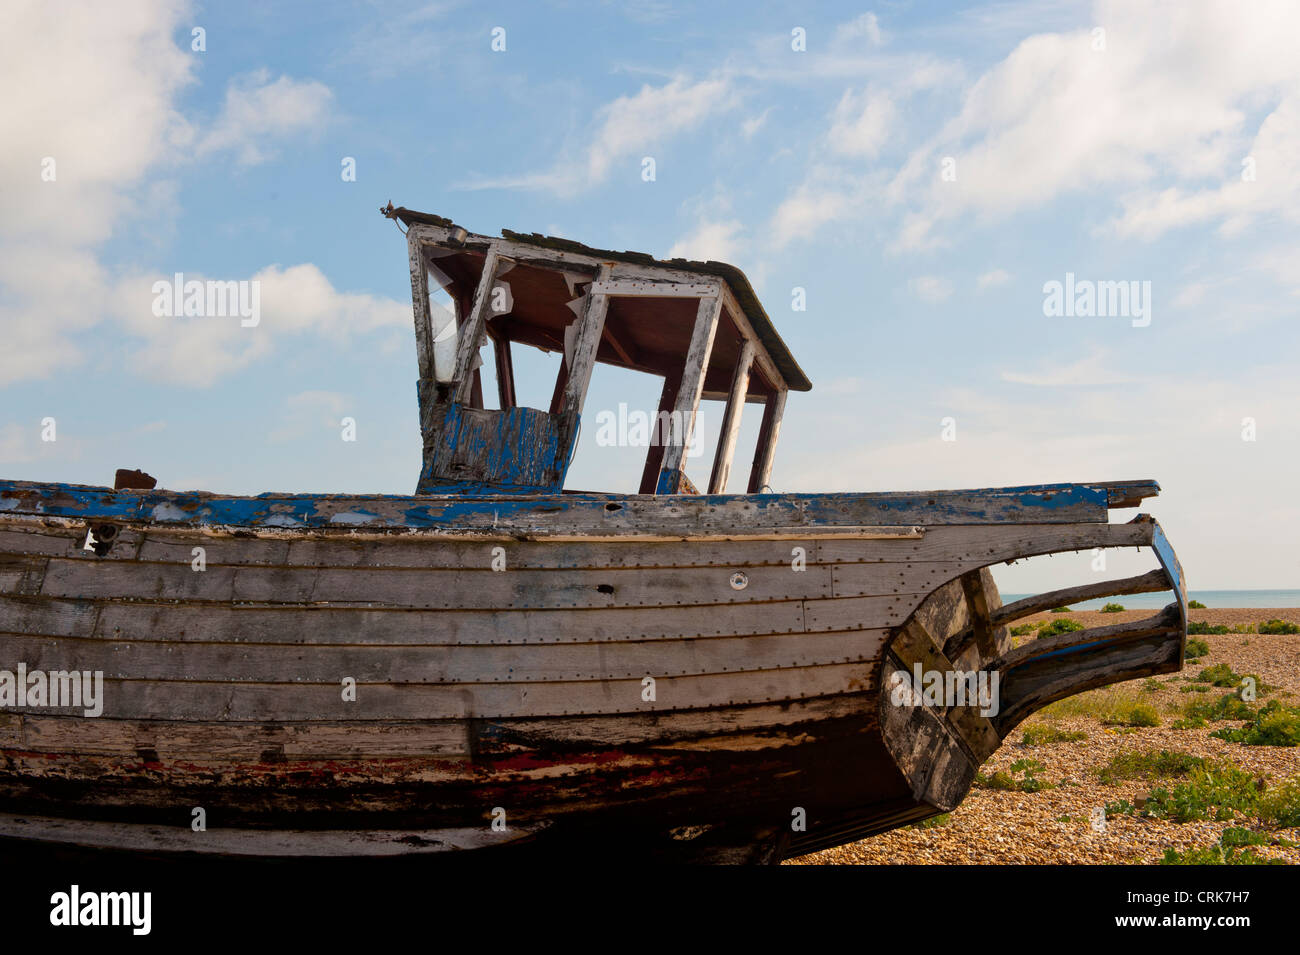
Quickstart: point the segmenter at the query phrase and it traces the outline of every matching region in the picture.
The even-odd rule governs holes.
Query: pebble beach
[[[1211,736],[1212,731],[1242,722],[1211,722],[1199,728],[1176,728],[1190,700],[1228,692],[1198,684],[1195,677],[1207,667],[1226,663],[1236,672],[1254,674],[1272,688],[1259,702],[1277,698],[1284,706],[1300,706],[1300,635],[1230,633],[1198,636],[1211,648],[1208,655],[1186,663],[1182,672],[1103,688],[1052,705],[1016,728],[981,769],[986,777],[1029,758],[1040,763],[1036,776],[1047,784],[1036,792],[1009,791],[977,783],[965,800],[940,824],[895,830],[862,841],[790,860],[785,864],[1149,864],[1159,862],[1167,851],[1205,850],[1219,844],[1223,831],[1233,826],[1258,832],[1265,843],[1251,848],[1260,857],[1300,865],[1300,828],[1278,829],[1242,813],[1229,820],[1176,821],[1134,814],[1110,813],[1099,827],[1096,810],[1123,801],[1141,806],[1156,786],[1168,787],[1177,780],[1147,777],[1104,782],[1099,774],[1118,754],[1170,752],[1228,762],[1271,787],[1300,776],[1300,746],[1245,745]],[[1300,625],[1300,608],[1192,609],[1190,621],[1242,629],[1273,618]],[[1028,624],[1067,616],[1089,627],[1150,617],[1150,609],[1119,612],[1080,611],[1027,618]],[[1104,722],[1115,705],[1136,699],[1158,712],[1158,726],[1115,726]],[[1057,730],[1070,741],[1024,743],[1024,729],[1033,726]]]

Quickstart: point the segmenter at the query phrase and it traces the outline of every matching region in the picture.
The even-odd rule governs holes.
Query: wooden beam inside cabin
[[[681,369],[675,369],[666,374],[655,418],[651,425],[649,447],[639,488],[639,494],[654,494],[656,489],[663,460],[665,447],[660,438],[658,424],[675,406],[681,381]]]
[[[596,282],[587,293],[587,305],[581,318],[577,339],[574,345],[569,378],[565,391],[562,409],[564,414],[580,415],[582,410],[600,342],[604,331],[608,304],[608,296],[594,290],[600,283]],[[607,273],[602,269],[601,276]]]
[[[728,397],[719,441],[716,451],[709,483],[709,494],[725,493],[733,462],[745,399],[748,389],[751,368],[756,352],[755,342],[745,338],[733,374],[731,389]]]
[[[694,298],[714,294],[716,290],[713,285],[700,283],[684,283],[626,279],[617,281],[609,280],[598,280],[593,287],[593,292],[613,296],[674,297],[687,297]]]
[[[642,363],[635,360],[627,349],[620,343],[606,323],[603,332],[603,339],[609,344],[624,363],[629,366],[636,366]]]
[[[734,323],[744,338],[758,342],[758,336],[744,311],[728,284],[724,282],[722,286],[725,306]],[[757,350],[755,360],[763,377],[778,391],[788,390],[788,385],[769,355],[765,346],[760,343]]]
[[[497,378],[499,405],[502,410],[506,410],[516,407],[516,395],[512,359],[511,342],[503,335],[494,335],[493,340]]]
[[[569,366],[561,349],[560,356],[560,364],[556,377],[551,398],[548,407],[548,413],[552,415],[560,415],[563,405],[563,401],[567,388],[569,377]]]
[[[767,399],[765,406],[747,492],[751,494],[763,493],[763,489],[768,487],[787,394],[786,390],[780,390]]]
[[[456,400],[464,404],[469,398],[473,383],[471,372],[474,358],[478,351],[485,333],[486,318],[499,268],[509,262],[500,257],[494,244],[488,249],[473,301],[466,320],[457,330],[460,337],[453,380],[456,385]]]
[[[715,294],[700,299],[690,345],[685,359],[683,375],[672,414],[673,434],[665,449],[657,493],[677,493],[677,474],[681,469],[694,426],[713,345],[722,312],[722,298],[715,287]]]
[[[554,407],[551,412],[563,415],[558,431],[558,455],[567,455],[577,431],[598,349],[604,330],[608,304],[608,295],[594,291],[598,282],[591,285],[585,295],[586,305],[581,315],[570,361],[564,362],[568,373],[562,372],[564,387],[552,399],[559,398],[558,409]],[[608,270],[603,266],[597,279],[607,276]],[[563,464],[557,461],[557,469],[563,472]]]

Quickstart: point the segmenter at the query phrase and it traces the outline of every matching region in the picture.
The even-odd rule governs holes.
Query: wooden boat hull
[[[819,495],[671,498],[583,495],[520,499],[280,497],[234,498],[0,482],[0,671],[102,674],[101,713],[0,698],[0,837],[150,852],[280,856],[383,855],[491,848],[507,851],[629,850],[685,860],[768,861],[855,839],[955,807],[980,763],[1023,716],[1053,699],[1101,683],[1179,668],[1186,623],[1181,569],[1153,520],[1106,524],[1107,511],[1153,493],[1147,485],[1080,485],[903,495]],[[988,565],[1035,554],[1113,546],[1153,546],[1162,570],[1094,593],[1173,589],[1176,601],[1146,624],[1012,647]],[[1003,709],[989,719],[964,706],[897,705],[893,689],[918,661],[930,668],[995,669],[1003,678]]]

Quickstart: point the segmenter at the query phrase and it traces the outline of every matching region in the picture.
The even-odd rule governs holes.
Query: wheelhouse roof
[[[744,273],[733,265],[715,261],[704,262],[677,258],[666,260],[657,259],[647,253],[599,249],[568,239],[534,233],[520,233],[502,228],[501,238],[520,244],[599,259],[633,264],[653,269],[692,273],[720,278],[726,283],[757,337],[789,389],[796,391],[809,391],[811,383],[779,335]],[[387,217],[401,221],[409,227],[417,223],[452,229],[465,229],[446,217],[393,206],[390,202],[381,212]],[[490,238],[465,231],[467,237]]]

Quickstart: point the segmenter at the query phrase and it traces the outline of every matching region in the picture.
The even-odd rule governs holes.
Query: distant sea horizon
[[[1207,609],[1258,608],[1300,608],[1300,589],[1281,590],[1189,590],[1189,600],[1196,600],[1206,605]],[[1127,609],[1160,609],[1172,601],[1171,591],[1160,593],[1134,594],[1094,599],[1070,604],[1071,608],[1077,610],[1098,610],[1107,603],[1120,603]],[[1001,595],[1004,604],[1034,595],[1028,594],[1005,593]]]

